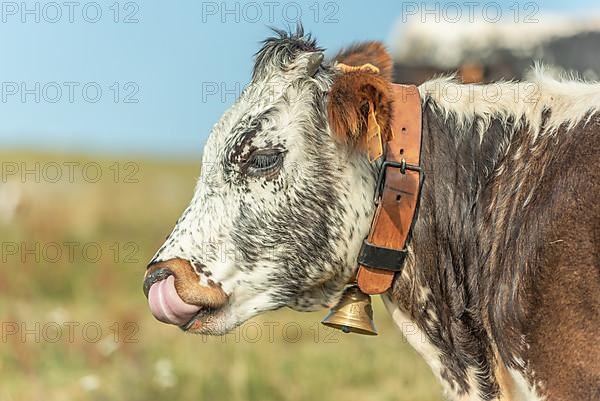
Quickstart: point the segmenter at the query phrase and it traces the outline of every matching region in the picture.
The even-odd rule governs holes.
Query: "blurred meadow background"
[[[119,400],[362,400],[441,401],[441,390],[428,368],[394,326],[378,298],[374,298],[378,337],[347,335],[326,328],[319,323],[326,313],[300,313],[282,310],[257,317],[225,337],[213,338],[183,334],[176,328],[159,323],[150,314],[141,287],[144,268],[190,200],[200,169],[201,150],[210,129],[250,79],[253,55],[269,32],[266,26],[288,27],[301,20],[330,56],[339,48],[359,40],[383,40],[394,58],[394,81],[417,84],[437,74],[456,73],[459,80],[472,83],[524,78],[535,60],[542,60],[554,69],[594,81],[600,78],[600,21],[595,0],[527,2],[501,1],[465,4],[448,1],[402,2],[387,0],[367,5],[359,0],[255,3],[229,1],[111,2],[75,3],[73,14],[60,2],[1,2],[0,7],[0,91],[0,401]]]
[[[200,170],[197,163],[115,159],[66,154],[0,152],[1,160],[31,167],[40,162],[40,178],[44,174],[41,166],[69,163],[75,167],[71,184],[65,170],[62,180],[53,183],[31,179],[24,184],[14,178],[0,189],[5,212],[2,223],[3,259],[0,265],[0,315],[3,321],[0,348],[0,401],[57,400],[310,400],[439,400],[439,390],[427,366],[403,339],[378,300],[375,310],[379,336],[371,337],[340,333],[319,324],[325,313],[301,313],[285,310],[269,313],[253,320],[225,337],[207,337],[185,334],[178,329],[158,322],[150,315],[141,286],[144,267],[188,202]],[[99,181],[90,166],[103,173]],[[8,216],[8,198],[14,207]],[[115,180],[116,165],[122,176]],[[45,178],[53,177],[49,167]],[[17,244],[18,252],[11,247],[6,244]],[[82,175],[87,164],[87,177]]]

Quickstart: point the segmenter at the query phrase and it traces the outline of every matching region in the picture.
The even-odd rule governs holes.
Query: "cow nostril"
[[[148,297],[149,292],[152,285],[158,282],[167,278],[169,276],[174,274],[169,268],[164,267],[153,271],[148,274],[145,278],[143,284],[143,290],[146,297]]]

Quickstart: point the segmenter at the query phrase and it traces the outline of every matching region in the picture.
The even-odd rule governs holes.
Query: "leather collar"
[[[422,122],[421,101],[417,87],[413,85],[393,84],[392,136],[384,145],[385,154],[379,173],[375,195],[375,202],[377,206],[368,237],[364,240],[358,258],[357,284],[365,294],[380,294],[390,289],[395,274],[401,272],[408,252],[406,246],[417,215],[421,189],[424,178],[420,157],[422,138]],[[380,141],[375,146],[382,146]]]

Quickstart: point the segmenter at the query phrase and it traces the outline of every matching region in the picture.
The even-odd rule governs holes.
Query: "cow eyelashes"
[[[268,149],[266,150],[259,150],[252,153],[246,163],[246,169],[248,174],[254,176],[260,176],[269,175],[278,171],[282,165],[284,153],[281,149]]]

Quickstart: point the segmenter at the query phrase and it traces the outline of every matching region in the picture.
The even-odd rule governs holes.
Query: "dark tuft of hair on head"
[[[283,68],[291,62],[301,53],[323,51],[323,49],[317,46],[316,41],[309,33],[305,33],[303,25],[298,23],[294,32],[291,29],[285,30],[273,27],[269,28],[276,34],[262,41],[262,47],[255,55],[255,64],[252,76],[253,80],[260,79],[265,71],[272,67]]]

